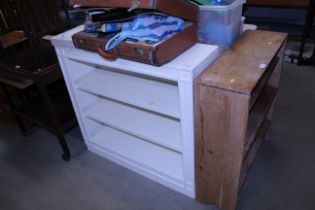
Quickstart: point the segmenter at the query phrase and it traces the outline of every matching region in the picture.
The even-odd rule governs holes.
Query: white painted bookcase
[[[156,67],[122,59],[117,60],[113,62],[105,60],[95,53],[80,50],[75,48],[71,39],[72,34],[82,30],[81,26],[52,38],[52,42],[55,47],[62,70],[85,142],[89,150],[125,167],[173,189],[194,198],[195,194],[194,155],[194,103],[193,97],[194,79],[210,64],[219,56],[219,50],[216,46],[197,44],[169,63],[161,67]]]

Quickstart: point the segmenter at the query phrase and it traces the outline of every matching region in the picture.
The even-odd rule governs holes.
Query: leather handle
[[[113,49],[115,50],[112,50],[109,52],[104,51],[102,47],[100,45],[97,49],[98,54],[103,58],[107,60],[115,61],[118,57],[118,55],[117,50]]]

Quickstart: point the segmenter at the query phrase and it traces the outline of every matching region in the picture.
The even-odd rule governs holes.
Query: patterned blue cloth
[[[120,42],[128,38],[144,41],[152,41],[157,42],[162,41],[175,34],[183,30],[184,28],[184,21],[179,18],[171,16],[155,15],[140,15],[132,21],[123,25],[122,31],[109,40],[105,47],[105,51],[109,51],[116,47]]]

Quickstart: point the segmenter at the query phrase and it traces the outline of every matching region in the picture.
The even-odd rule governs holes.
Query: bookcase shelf
[[[94,143],[117,155],[127,159],[148,169],[153,169],[155,173],[161,173],[180,181],[184,181],[183,171],[182,158],[181,154],[158,146],[142,140],[142,139],[136,137],[106,126],[102,126],[99,130],[91,140]]]
[[[194,79],[220,55],[219,47],[203,44],[196,44],[175,59],[161,67],[153,66],[123,59],[112,61],[105,60],[95,53],[81,50],[74,47],[71,36],[84,28],[81,26],[53,38],[53,42],[80,126],[87,148],[91,151],[99,155],[155,181],[195,199],[194,144]]]
[[[181,133],[180,122],[177,120],[157,115],[153,113],[148,112],[145,110],[123,104],[103,98],[100,98],[92,105],[86,110],[86,116],[91,119],[112,127],[114,127],[125,132],[147,140],[153,143],[169,148],[178,152],[182,152],[181,143]]]
[[[273,104],[277,91],[277,89],[272,87],[266,87],[262,94],[259,97],[259,98],[256,103],[249,115],[248,124],[246,134],[244,150],[244,159],[247,154],[251,146],[256,138],[258,132],[262,126],[265,119],[268,113],[268,112]]]
[[[147,78],[115,72],[107,70],[95,70],[85,76],[77,81],[78,88],[82,90],[93,94],[102,96],[126,103],[169,116],[179,119],[180,118],[179,103],[179,97],[178,88],[176,84],[169,82],[155,80],[151,78]]]
[[[264,31],[248,31],[212,65],[197,78],[196,87],[196,144],[196,194],[197,200],[203,203],[210,203],[215,204],[222,210],[235,210],[238,193],[242,186],[270,127],[276,97],[280,79],[286,40],[286,34]]]

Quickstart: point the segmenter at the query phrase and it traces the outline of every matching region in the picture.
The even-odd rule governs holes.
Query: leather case
[[[121,42],[112,52],[106,52],[103,50],[109,38],[97,33],[93,34],[84,32],[83,31],[73,35],[73,42],[77,48],[98,52],[104,59],[114,60],[119,57],[153,65],[160,66],[170,61],[189,48],[196,43],[198,39],[197,34],[197,23],[199,10],[197,6],[184,0],[70,0],[70,5],[78,5],[86,7],[123,8],[153,9],[168,14],[182,18],[187,22],[185,29],[169,38],[155,45],[149,45],[141,43],[134,43],[126,41]]]

